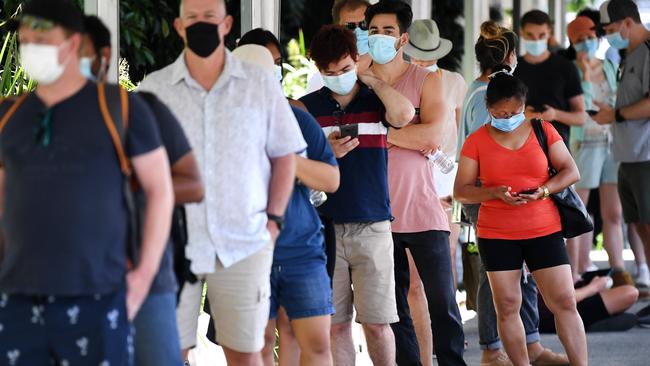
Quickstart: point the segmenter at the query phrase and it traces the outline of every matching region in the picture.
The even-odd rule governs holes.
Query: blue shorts
[[[135,334],[135,364],[139,366],[183,366],[181,352],[179,336],[176,319],[176,292],[150,292],[134,320]]]
[[[4,366],[60,365],[117,365],[121,366],[133,364],[133,346],[132,329],[127,319],[125,290],[105,295],[75,297],[31,296],[0,294],[0,365]]]
[[[280,305],[285,309],[290,320],[334,314],[332,292],[325,262],[321,261],[314,261],[300,264],[284,266],[273,264],[271,272],[271,306],[269,319],[275,319]]]

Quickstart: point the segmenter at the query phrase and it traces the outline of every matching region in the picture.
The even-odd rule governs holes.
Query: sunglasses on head
[[[26,26],[31,29],[41,31],[46,31],[52,29],[57,25],[52,21],[45,19],[39,17],[26,15],[22,17],[20,21],[21,25]]]
[[[344,26],[349,29],[352,30],[356,30],[354,29],[359,28],[362,30],[368,30],[368,26],[365,20],[364,21],[358,22],[350,22],[344,23]]]

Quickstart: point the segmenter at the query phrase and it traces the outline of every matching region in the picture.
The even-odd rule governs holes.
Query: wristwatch
[[[621,115],[620,108],[615,110],[615,120],[617,123],[624,122],[625,120],[625,118]]]
[[[283,227],[284,227],[285,221],[284,217],[275,215],[268,213],[267,212],[267,216],[268,220],[273,221],[277,224],[279,231],[282,231]]]
[[[549,187],[543,186],[541,187],[540,187],[543,191],[543,199],[547,199],[550,195],[550,192],[548,188]]]

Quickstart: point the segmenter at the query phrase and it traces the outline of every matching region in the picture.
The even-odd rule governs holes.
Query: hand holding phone
[[[358,129],[359,125],[357,124],[351,124],[347,125],[344,125],[340,126],[340,134],[339,138],[350,137],[350,139],[353,139],[358,137]]]

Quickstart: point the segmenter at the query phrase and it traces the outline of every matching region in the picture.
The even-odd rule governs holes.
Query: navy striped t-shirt
[[[341,178],[339,190],[335,193],[328,195],[328,199],[320,208],[321,214],[331,219],[336,223],[364,223],[382,221],[391,219],[391,213],[387,174],[388,151],[387,146],[387,126],[384,122],[385,108],[376,94],[365,85],[361,84],[358,93],[344,110],[334,98],[330,90],[325,87],[299,99],[316,119],[327,136],[343,125],[359,124],[359,146],[338,161]]]

